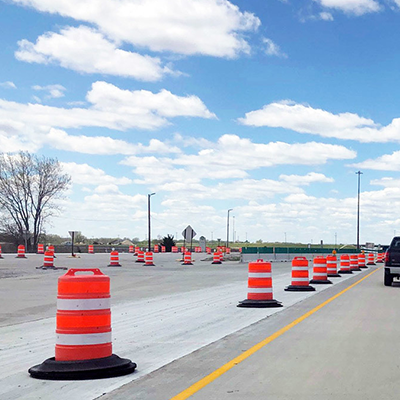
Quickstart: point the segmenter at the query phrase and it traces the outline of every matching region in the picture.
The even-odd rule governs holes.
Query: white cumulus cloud
[[[8,89],[15,89],[17,88],[15,84],[11,81],[0,82],[0,87],[2,87]]]
[[[265,53],[270,56],[275,56],[285,58],[287,58],[287,54],[281,51],[280,47],[270,39],[268,38],[263,38],[263,42],[265,45]]]
[[[380,11],[381,7],[378,1],[372,0],[313,0],[320,4],[324,7],[338,10],[342,11],[346,13],[353,14],[359,16],[368,13],[376,12]]]
[[[391,154],[386,154],[379,157],[375,159],[370,159],[363,161],[359,163],[349,165],[352,167],[370,169],[374,170],[395,171],[400,171],[400,151],[396,151]]]
[[[153,81],[160,80],[166,73],[173,73],[170,69],[161,65],[161,59],[119,49],[115,43],[106,39],[103,34],[89,27],[80,26],[63,28],[60,33],[48,32],[37,39],[35,44],[24,39],[18,42],[19,49],[14,53],[17,59],[31,63],[54,64],[83,73],[96,73],[129,77],[145,81]]]
[[[365,143],[382,142],[400,142],[400,119],[396,118],[387,126],[381,127],[372,120],[349,112],[336,114],[320,109],[315,109],[310,106],[287,101],[282,101],[265,105],[262,109],[253,111],[246,113],[244,118],[239,118],[238,122],[244,125],[259,127],[267,126],[272,127],[289,129],[297,132],[318,135],[324,137],[334,138],[346,140],[354,140]]]
[[[244,33],[254,31],[260,26],[260,20],[252,13],[240,11],[239,7],[226,0],[143,0],[139,1],[129,0],[100,0],[10,0],[15,3],[35,8],[39,11],[52,13],[93,24],[108,37],[116,41],[129,43],[140,48],[147,48],[153,51],[168,51],[181,54],[200,54],[221,57],[234,57],[241,53],[249,53],[250,47],[244,37]]]
[[[73,183],[83,185],[93,185],[97,186],[102,185],[127,185],[132,183],[131,179],[125,177],[119,178],[111,176],[107,174],[103,170],[99,168],[95,168],[87,164],[80,164],[73,162],[60,162],[64,172],[70,175]]]
[[[64,92],[66,91],[66,88],[61,85],[57,84],[53,85],[49,85],[45,86],[35,85],[32,88],[37,91],[44,91],[48,93],[47,97],[50,98],[60,98],[65,96]]]

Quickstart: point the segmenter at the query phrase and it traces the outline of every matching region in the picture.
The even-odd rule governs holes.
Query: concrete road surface
[[[290,284],[290,263],[273,264],[274,297],[283,303],[284,308],[264,309],[239,309],[236,304],[247,297],[247,264],[226,261],[222,266],[212,265],[205,255],[197,255],[193,266],[182,266],[176,254],[155,254],[155,267],[144,267],[134,262],[135,258],[128,254],[120,254],[122,267],[107,267],[109,254],[81,255],[81,259],[72,259],[59,254],[55,265],[71,267],[99,267],[111,278],[113,345],[114,353],[138,363],[137,372],[124,377],[79,382],[41,381],[29,377],[26,369],[54,355],[55,302],[58,276],[66,271],[37,271],[35,266],[41,264],[42,258],[34,255],[25,260],[17,260],[8,255],[0,263],[0,299],[4,306],[0,308],[0,399],[96,399],[135,399],[148,400],[219,399],[368,399],[395,399],[395,378],[399,371],[396,347],[398,332],[396,299],[400,287],[385,288],[382,283],[382,271],[372,275],[285,332],[221,375],[220,368],[258,343],[274,334],[325,301],[373,271],[375,267],[355,274],[332,279],[334,285],[320,285],[315,292],[284,292],[284,287]],[[200,391],[189,387],[216,370],[217,379],[206,378]]]

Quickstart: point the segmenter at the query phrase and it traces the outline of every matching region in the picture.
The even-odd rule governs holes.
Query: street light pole
[[[149,253],[151,250],[151,225],[150,208],[150,197],[153,195],[155,195],[155,193],[150,193],[152,194],[148,194],[148,249]]]
[[[359,250],[359,224],[360,206],[360,178],[361,174],[364,174],[360,171],[355,172],[358,176],[358,195],[357,214],[357,250]]]
[[[228,209],[227,214],[227,235],[226,248],[229,248],[229,215],[230,211],[234,210],[232,209]]]

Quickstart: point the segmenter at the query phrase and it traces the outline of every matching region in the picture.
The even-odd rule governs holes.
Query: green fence
[[[356,254],[361,252],[356,249],[345,249],[323,248],[310,248],[280,247],[242,247],[242,254],[321,254],[332,253],[333,250],[340,254],[342,253],[349,254]]]

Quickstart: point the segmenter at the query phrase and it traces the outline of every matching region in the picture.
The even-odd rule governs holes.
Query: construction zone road
[[[108,267],[110,254],[81,254],[79,259],[59,253],[53,263],[56,267],[79,268],[98,268],[111,279],[112,344],[113,352],[138,364],[135,373],[121,377],[81,381],[55,381],[35,379],[29,376],[28,369],[54,355],[57,279],[67,271],[35,269],[43,264],[43,256],[27,254],[27,259],[16,259],[15,255],[4,254],[0,266],[0,399],[107,399],[167,400],[284,399],[397,399],[397,382],[400,371],[400,348],[396,345],[400,332],[398,299],[400,284],[384,288],[381,267],[374,266],[346,275],[330,278],[332,285],[315,285],[315,292],[292,292],[283,290],[291,283],[291,263],[272,263],[273,297],[283,304],[282,308],[237,308],[238,303],[247,297],[248,264],[226,260],[222,265],[211,265],[212,258],[203,254],[193,254],[193,265],[183,267],[179,254],[154,254],[154,267],[136,263],[132,254],[120,254],[120,267]]]

